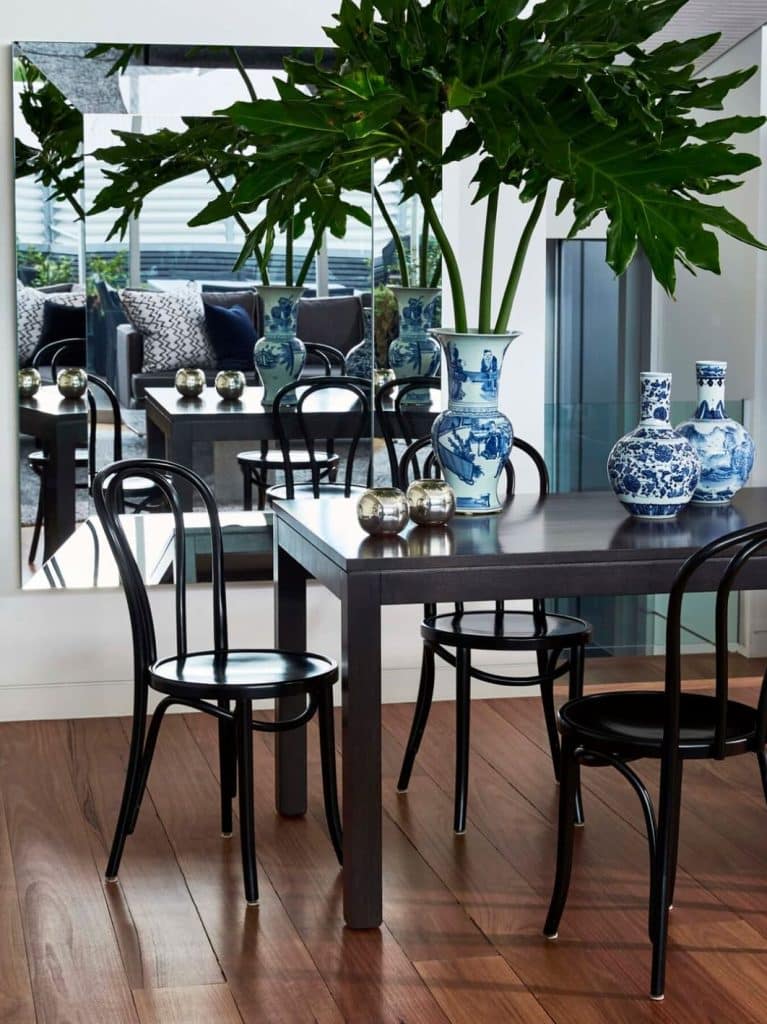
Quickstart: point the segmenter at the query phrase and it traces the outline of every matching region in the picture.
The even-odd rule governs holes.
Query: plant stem
[[[532,211],[523,229],[508,279],[493,333],[500,334],[506,332],[523,267],[533,233],[545,204],[545,191],[536,198]]]
[[[400,279],[402,286],[409,287],[410,282],[407,261],[403,243],[400,235],[377,187],[374,187],[374,195],[376,202],[389,231],[392,236],[397,254],[400,273]]]
[[[270,282],[268,268],[260,248],[257,244],[254,248],[254,257],[260,272],[263,284],[268,286]],[[207,167],[209,178],[221,195],[227,195],[228,191],[212,168]],[[250,229],[247,223],[239,212],[233,209],[232,212],[232,217],[241,229],[246,237],[250,235]]]
[[[436,288],[439,286],[440,279],[441,275],[441,259],[438,259],[435,264],[431,279],[429,282],[429,287]]]
[[[419,247],[419,287],[425,288],[427,285],[427,261],[429,237],[429,227],[428,220],[424,216],[422,226]]]
[[[468,332],[468,327],[464,291],[459,266],[452,246],[436,213],[431,197],[425,192],[420,195],[426,216],[437,241],[446,266],[451,288],[455,323],[454,327],[455,331],[463,333]]]
[[[293,242],[294,238],[292,217],[288,222],[286,228],[285,270],[285,282],[286,286],[293,286]]]
[[[303,286],[314,258],[322,242],[324,233],[338,202],[338,195],[336,195],[334,205],[327,210],[315,232],[308,250],[297,275],[296,282],[296,286]]]
[[[233,57],[236,67],[240,74],[244,82],[250,98],[253,102],[257,100],[257,94],[253,85],[242,62],[236,47],[230,47],[230,51]]]
[[[480,285],[478,329],[480,333],[487,333],[491,331],[492,300],[492,281],[498,204],[500,187],[496,187],[494,191],[489,194],[487,201],[484,235]]]

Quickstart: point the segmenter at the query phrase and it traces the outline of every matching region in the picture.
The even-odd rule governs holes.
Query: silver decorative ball
[[[415,523],[422,526],[434,526],[446,524],[455,514],[456,507],[455,494],[451,486],[443,480],[437,479],[419,479],[409,485],[406,496],[408,503],[410,516]]]
[[[219,396],[225,400],[236,400],[241,397],[246,387],[246,379],[243,372],[235,370],[223,370],[218,372],[215,378],[215,388]]]
[[[40,388],[42,380],[38,370],[32,367],[28,367],[19,370],[17,376],[17,382],[19,397],[24,398],[28,398],[34,396]]]
[[[78,367],[66,367],[58,371],[56,380],[58,388],[63,397],[70,399],[80,399],[85,393],[88,386],[88,380],[86,371]]]
[[[175,379],[175,387],[183,397],[190,398],[196,398],[202,393],[206,385],[206,380],[204,371],[197,368],[181,368],[176,372]]]
[[[408,521],[408,507],[405,495],[401,490],[394,488],[374,488],[366,491],[360,496],[357,506],[357,516],[361,527],[371,535],[399,533]]]

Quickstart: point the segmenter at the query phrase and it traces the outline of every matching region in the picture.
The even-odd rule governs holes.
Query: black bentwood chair
[[[424,642],[419,688],[415,712],[397,785],[398,793],[406,792],[431,708],[435,677],[435,656],[456,668],[456,740],[454,830],[457,835],[465,834],[468,796],[471,678],[506,686],[539,685],[555,777],[559,779],[560,750],[554,701],[554,682],[568,673],[570,697],[578,697],[583,691],[584,648],[591,638],[591,626],[583,620],[568,616],[547,613],[543,599],[534,599],[532,611],[505,610],[504,601],[496,601],[493,610],[465,610],[461,602],[451,612],[438,614],[436,604],[425,604],[421,632]],[[526,677],[508,677],[471,666],[471,655],[474,650],[535,653],[539,673]],[[431,439],[427,437],[411,442],[399,459],[394,483],[405,489],[411,480],[420,476],[438,476],[439,467],[431,446]],[[521,452],[531,458],[538,475],[540,499],[545,498],[549,490],[549,476],[544,460],[532,445],[515,435],[512,450]],[[391,460],[397,459],[394,439],[385,417],[380,415],[389,384],[378,393],[377,410]],[[402,387],[395,403],[395,417],[402,417],[398,403],[410,388],[436,387],[438,382],[428,378],[414,378]],[[505,467],[507,484],[506,501],[513,499],[516,479],[511,457]],[[574,809],[574,823],[584,824],[579,791]]]
[[[77,448],[75,452],[75,470],[87,469],[86,481],[75,483],[75,490],[87,490],[92,493],[93,480],[96,472],[96,447],[98,423],[98,413],[94,390],[101,393],[106,398],[111,410],[112,442],[112,461],[120,461],[122,457],[122,419],[119,402],[114,391],[106,381],[89,372],[86,396],[88,408],[88,422],[87,447]],[[48,452],[37,448],[28,455],[28,465],[40,479],[40,488],[36,516],[28,558],[30,564],[34,563],[44,522],[44,476],[50,464]],[[123,511],[128,510],[138,512],[150,507],[157,498],[157,491],[146,481],[135,479],[128,482],[123,490]],[[60,350],[53,354],[52,371],[55,377]],[[52,343],[50,347],[54,347],[60,343]]]
[[[280,732],[302,726],[318,713],[324,798],[329,833],[340,864],[342,856],[342,838],[337,798],[331,689],[338,675],[336,662],[318,655],[275,650],[229,649],[223,569],[223,538],[214,496],[203,480],[187,468],[163,460],[139,459],[113,464],[98,473],[93,485],[96,509],[117,564],[129,608],[134,650],[134,709],[128,771],[106,874],[108,881],[116,878],[127,835],[134,830],[163,716],[169,707],[176,703],[217,717],[221,782],[221,828],[225,837],[232,833],[232,802],[239,786],[239,817],[245,893],[248,904],[258,903],[254,826],[252,731]],[[134,475],[151,481],[164,497],[175,520],[175,600],[176,654],[158,660],[152,611],[139,568],[119,518],[120,496],[124,482]],[[184,524],[176,483],[181,480],[192,486],[203,503],[210,523],[212,560],[213,650],[189,651],[187,639]],[[309,698],[305,710],[291,720],[254,721],[252,701],[298,694]],[[165,693],[146,728],[148,689]]]
[[[671,589],[667,617],[665,690],[659,691],[622,691],[580,696],[561,707],[562,757],[556,879],[543,934],[555,940],[568,893],[573,854],[573,807],[581,766],[614,766],[638,794],[645,819],[650,855],[649,935],[652,945],[651,999],[663,999],[669,910],[673,903],[677,858],[683,765],[686,759],[721,759],[747,753],[755,753],[767,799],[767,758],[764,751],[767,732],[767,672],[763,680],[757,709],[728,698],[728,636],[727,613],[730,590],[749,559],[767,544],[767,522],[726,535],[700,549],[682,564]],[[692,576],[710,559],[738,546],[721,574],[715,605],[715,685],[713,695],[681,692],[680,636],[682,599]],[[657,821],[647,788],[628,762],[645,757],[661,760],[660,790]]]
[[[284,472],[283,453],[278,449],[270,449],[268,440],[261,440],[259,451],[249,451],[238,453],[237,460],[243,479],[243,509],[252,510],[253,490],[255,486],[258,498],[258,510],[264,510],[266,503],[266,493],[269,486],[269,473]],[[305,343],[307,359],[314,356],[319,363],[325,376],[331,377],[335,368],[343,377],[346,373],[346,359],[341,351],[331,346],[317,343]],[[316,457],[321,466],[323,475],[333,479],[338,465],[338,457],[334,452],[333,439],[328,439],[325,455]],[[294,452],[293,457],[296,468],[309,469],[308,452]]]

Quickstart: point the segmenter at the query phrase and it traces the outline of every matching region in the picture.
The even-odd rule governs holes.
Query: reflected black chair
[[[122,460],[122,419],[119,402],[114,391],[108,383],[94,374],[88,374],[88,389],[86,393],[88,408],[88,424],[87,447],[78,447],[75,452],[75,470],[87,469],[87,480],[76,483],[74,488],[92,493],[92,485],[96,470],[96,449],[98,418],[97,403],[93,392],[94,388],[106,398],[111,410],[112,436],[112,461]],[[34,564],[44,523],[44,508],[43,491],[44,475],[50,463],[49,454],[40,448],[31,452],[28,457],[28,465],[40,479],[40,487],[37,510],[28,558],[29,564]],[[123,510],[142,511],[151,506],[158,496],[157,491],[146,481],[135,479],[126,484],[123,494]],[[53,352],[51,364],[54,379],[57,367],[66,364],[66,355],[62,356],[59,349]],[[52,343],[52,348],[61,343]]]
[[[40,347],[35,353],[31,363],[32,367],[39,370],[49,369],[51,381],[55,383],[58,370],[66,366],[84,367],[86,363],[86,342],[84,338],[70,338],[50,342]]]
[[[284,471],[283,455],[279,449],[269,447],[269,441],[261,440],[259,451],[248,451],[237,454],[237,459],[243,478],[243,509],[252,510],[253,488],[256,488],[259,510],[264,510],[266,503],[266,495],[269,484],[269,475]],[[307,358],[312,357],[320,363],[325,376],[330,377],[336,371],[341,376],[346,376],[346,359],[341,351],[329,345],[307,342],[305,346]],[[327,443],[324,464],[322,468],[323,474],[332,479],[339,460],[334,451],[333,440],[329,439]],[[310,469],[308,453],[293,452],[295,468]]]
[[[141,459],[119,462],[98,472],[93,485],[97,513],[116,561],[127,600],[133,637],[134,679],[133,719],[128,770],[106,874],[108,880],[116,879],[127,835],[134,831],[164,713],[175,703],[213,716],[218,720],[222,833],[227,836],[232,833],[232,801],[239,787],[239,817],[245,893],[248,904],[258,903],[253,804],[253,731],[280,732],[303,726],[318,713],[325,809],[331,839],[340,863],[342,858],[342,839],[337,797],[332,692],[338,673],[335,662],[319,655],[275,650],[229,648],[223,564],[223,538],[214,496],[203,480],[188,468],[161,460]],[[131,477],[149,480],[161,492],[174,517],[175,596],[176,654],[158,659],[152,612],[144,582],[119,517],[122,490]],[[186,543],[183,515],[177,490],[179,480],[191,486],[201,500],[210,524],[212,577],[213,647],[208,650],[188,650],[185,566]],[[291,720],[261,721],[253,719],[253,701],[305,694],[306,709]],[[150,688],[165,695],[155,709],[147,730],[147,701]]]
[[[438,398],[441,394],[442,384],[439,377],[408,377],[386,382],[375,392],[375,404],[376,418],[386,446],[393,486],[406,488],[408,481],[422,476],[417,456],[420,449],[430,444],[430,405],[416,403],[405,400],[415,392],[433,392]],[[417,439],[422,439],[423,444],[413,448],[405,476],[401,478],[399,463],[401,458],[396,445],[412,446]],[[433,467],[436,461],[433,453],[429,459],[429,466]]]
[[[767,672],[763,678],[757,709],[728,698],[728,605],[731,590],[748,560],[767,545],[767,523],[733,532],[701,548],[682,564],[671,589],[667,614],[665,688],[658,691],[623,690],[579,697],[564,704],[560,710],[562,741],[561,779],[556,877],[544,933],[550,939],[556,938],[568,891],[573,856],[573,809],[581,766],[614,766],[638,794],[645,820],[650,856],[649,935],[652,947],[651,999],[663,999],[669,911],[673,903],[677,858],[683,766],[688,759],[722,759],[747,753],[756,754],[764,795],[767,800]],[[711,560],[736,547],[719,577],[715,609],[715,683],[713,694],[681,692],[681,613],[683,597],[693,576]],[[660,760],[660,788],[657,821],[648,790],[629,762],[644,758]]]
[[[371,427],[370,382],[360,378],[348,376],[321,378],[285,387],[278,392],[273,403],[273,416],[285,480],[284,484],[271,486],[266,493],[270,501],[275,498],[326,497],[348,497],[365,489],[353,483],[355,467],[361,454],[360,441],[370,436]],[[322,411],[323,421],[322,435],[318,436],[319,428],[312,426],[312,418],[320,413],[321,407],[337,396],[347,403],[347,411],[338,413],[337,424],[329,411]],[[331,448],[333,454],[328,456],[328,445],[333,445],[341,439],[347,444],[341,482],[337,482],[342,458]],[[296,483],[295,474],[301,471],[309,472],[309,481]],[[372,484],[372,463],[368,455],[367,486]],[[325,450],[317,455],[318,444]],[[293,401],[293,391],[298,397]]]
[[[492,610],[465,610],[462,603],[457,603],[451,612],[438,614],[436,604],[425,604],[421,632],[424,642],[419,687],[415,711],[397,785],[398,792],[407,793],[415,760],[427,723],[433,697],[435,677],[435,656],[456,668],[456,756],[455,767],[454,832],[461,836],[466,830],[469,770],[471,681],[475,679],[508,687],[539,685],[555,777],[559,779],[560,750],[554,700],[554,682],[567,674],[569,678],[569,697],[578,697],[583,691],[584,650],[591,637],[591,626],[582,619],[547,612],[544,601],[534,598],[532,611],[507,610],[503,601],[496,601]],[[412,441],[398,460],[394,484],[404,489],[413,478],[439,475],[439,466],[431,447],[431,439],[426,437]],[[477,668],[470,661],[474,650],[532,653],[536,656],[538,671],[536,675],[511,677]],[[549,490],[549,476],[544,460],[532,445],[515,435],[512,452],[521,452],[532,460],[538,476],[540,498],[544,499]],[[517,480],[511,457],[505,467],[507,486],[506,501],[513,499]],[[390,422],[381,417],[380,421],[390,454],[395,451]],[[584,823],[579,791],[574,812],[574,822]],[[413,378],[412,387],[423,387],[428,378]]]

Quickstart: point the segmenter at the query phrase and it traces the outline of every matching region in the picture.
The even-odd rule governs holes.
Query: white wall
[[[15,374],[14,257],[10,43],[16,40],[100,40],[159,43],[224,43],[315,46],[325,41],[320,26],[330,23],[336,0],[285,0],[269,5],[244,5],[238,0],[218,0],[213,15],[210,5],[167,0],[164,4],[141,0],[122,5],[93,0],[73,0],[68,4],[39,0],[34,4],[11,0],[4,7],[0,31],[0,209],[6,212],[0,221],[0,477],[5,483],[0,496],[0,647],[4,654],[0,671],[0,719],[126,712],[130,705],[130,655],[128,627],[123,598],[119,592],[25,593],[18,590],[17,436]],[[529,270],[523,281],[514,326],[525,334],[510,350],[501,402],[521,432],[534,443],[542,443],[544,330],[543,319],[544,232],[540,229],[533,243]],[[415,667],[419,658],[418,609],[386,609],[384,616],[384,687],[389,699],[412,697],[416,689]],[[233,641],[270,644],[272,636],[272,599],[270,587],[232,587],[230,595]],[[310,602],[310,646],[333,654],[339,633],[338,606],[316,588]],[[463,236],[473,234],[476,210],[461,214],[453,210],[459,221],[456,242],[460,253]],[[171,622],[169,593],[156,594],[159,622]],[[191,616],[208,612],[204,601],[192,603]],[[511,229],[519,218],[513,207],[509,212]]]

